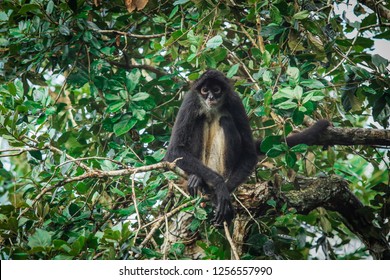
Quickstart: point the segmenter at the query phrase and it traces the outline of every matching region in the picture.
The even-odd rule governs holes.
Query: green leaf
[[[139,120],[141,121],[145,119],[146,113],[146,111],[142,109],[136,109],[132,111],[134,117]]]
[[[321,89],[325,87],[320,81],[313,79],[306,79],[308,80],[304,80],[299,83],[303,86],[305,86],[312,89]]]
[[[146,255],[144,256],[150,259],[155,258],[159,259],[160,257],[161,259],[162,254],[154,250],[147,248],[142,248],[142,254]]]
[[[204,208],[196,207],[195,206],[195,210],[194,214],[195,218],[199,219],[200,220],[206,220],[207,218],[207,213]]]
[[[272,72],[267,70],[265,71],[264,72],[262,76],[263,81],[267,84],[271,84],[273,80],[272,79]]]
[[[225,60],[228,52],[225,48],[218,48],[216,49],[212,51],[211,50],[211,55],[213,59],[217,62],[221,62],[221,61]]]
[[[389,37],[390,39],[390,29],[387,30],[382,33],[378,33],[380,34],[374,36],[373,38],[376,39],[383,39],[388,40]]]
[[[22,6],[18,12],[18,14],[26,14],[30,12],[30,13],[32,12],[41,14],[40,13],[40,6],[37,4],[26,4]]]
[[[298,109],[294,110],[292,117],[294,124],[298,125],[302,124],[302,123],[304,119],[304,113]]]
[[[154,141],[155,140],[155,136],[154,135],[146,134],[147,135],[142,135],[141,138],[141,142],[144,143],[150,143]]]
[[[268,38],[271,40],[277,35],[285,31],[286,29],[286,28],[274,23],[272,23],[267,26],[263,27],[260,33],[261,36]]]
[[[70,34],[71,33],[69,28],[65,25],[60,25],[59,30],[60,33],[65,36],[69,36]]]
[[[47,116],[54,115],[57,111],[58,110],[54,107],[48,107],[45,111],[45,113]]]
[[[185,61],[190,62],[194,59],[196,58],[197,54],[195,53],[191,54],[190,54],[187,59],[187,60]]]
[[[222,37],[219,35],[217,35],[207,41],[206,46],[207,48],[214,49],[220,46],[221,44],[222,46],[223,41]]]
[[[299,144],[295,146],[290,149],[291,152],[302,153],[307,151],[308,145],[304,144]]]
[[[280,137],[278,136],[268,136],[264,138],[261,143],[260,150],[265,153],[269,151],[273,146],[280,143]]]
[[[161,149],[158,150],[154,153],[153,153],[152,157],[157,161],[155,162],[159,162],[164,158],[165,154],[165,150]]]
[[[118,111],[123,107],[126,105],[126,101],[122,100],[119,100],[109,104],[107,108],[107,112],[110,113],[114,113]]]
[[[179,7],[177,5],[171,12],[168,18],[171,19],[173,18],[178,11]]]
[[[42,160],[42,155],[41,151],[37,150],[38,151],[29,151],[28,153],[33,157],[38,160]]]
[[[240,64],[236,64],[232,66],[229,70],[227,74],[228,79],[229,78],[232,78],[237,72],[239,68]]]
[[[308,18],[309,14],[310,16],[309,11],[305,10],[303,11],[301,11],[297,13],[293,16],[293,19],[299,20]]]
[[[288,167],[293,168],[297,160],[297,157],[295,153],[288,152],[287,154],[286,152],[285,159]]]
[[[176,255],[174,256],[179,256],[183,255],[184,252],[186,247],[183,243],[174,243],[171,247],[170,249],[170,253]]]
[[[278,24],[280,24],[283,20],[283,18],[278,8],[273,5],[271,5],[270,8],[270,12],[271,22]]]
[[[190,1],[191,0],[178,0],[173,3],[174,6],[179,5],[185,4],[186,3]]]
[[[195,35],[193,30],[190,30],[187,34],[188,42],[193,45],[197,46],[201,46],[199,45],[202,44],[202,38],[201,36],[197,36]]]
[[[140,92],[132,96],[131,100],[135,102],[145,100],[148,98],[149,98],[150,95],[148,93],[144,92]]]
[[[53,1],[49,1],[49,2],[46,8],[46,13],[49,15],[53,12],[55,5]]]
[[[299,105],[295,102],[291,101],[288,100],[279,104],[275,105],[276,107],[284,110],[288,110],[294,108],[295,108]]]
[[[44,248],[52,246],[51,245],[51,235],[49,232],[38,228],[33,235],[28,238],[28,246],[32,248],[40,247]]]
[[[315,90],[313,91],[306,92],[306,96],[304,98],[302,102],[302,104],[304,104],[310,101],[316,102],[314,101],[319,101],[325,98],[324,94],[321,91]]]
[[[374,54],[372,57],[372,62],[378,69],[381,73],[385,73],[386,71],[386,67],[389,65],[390,61],[377,54]]]
[[[114,133],[118,136],[120,136],[126,133],[131,129],[134,127],[137,122],[137,118],[133,118],[129,115],[124,115],[119,122],[115,123],[113,127]]]
[[[134,69],[129,73],[128,71],[126,74],[126,86],[128,91],[130,92],[134,90],[139,83],[141,76],[141,72],[138,70],[140,69]]]
[[[276,147],[275,149],[274,147],[270,149],[266,154],[268,157],[273,158],[280,156],[282,153],[283,155],[283,151],[280,149]]]
[[[0,11],[0,21],[8,21],[9,19],[8,15],[4,12],[2,11]],[[39,10],[39,7],[37,4],[38,8]],[[24,5],[22,8],[23,10]],[[28,10],[30,10],[29,8]]]
[[[277,205],[275,200],[271,199],[270,199],[266,202],[267,204],[267,205],[271,206],[275,208],[276,208]]]
[[[111,94],[105,94],[104,96],[107,101],[117,101],[122,99],[117,95]]]
[[[86,24],[87,22],[87,26],[90,30],[91,29],[95,31],[99,31],[100,29],[98,25],[91,21],[87,21]]]
[[[290,76],[293,80],[298,81],[300,77],[300,73],[299,69],[295,67],[291,67],[289,66],[286,73]]]
[[[292,88],[288,87],[286,88],[282,88],[273,96],[273,100],[275,100],[283,98],[291,99],[292,98],[294,94],[294,90]]]
[[[332,232],[332,225],[330,221],[324,216],[320,216],[320,224],[322,228],[324,231],[324,232],[328,233]]]
[[[294,98],[298,100],[299,102],[302,98],[303,92],[303,88],[300,86],[296,86],[294,89]]]

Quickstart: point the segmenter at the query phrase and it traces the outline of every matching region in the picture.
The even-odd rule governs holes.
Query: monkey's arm
[[[234,168],[234,172],[230,175],[227,182],[227,186],[230,193],[234,191],[236,187],[247,180],[249,176],[253,171],[256,164],[258,160],[256,153],[256,148],[253,140],[251,128],[249,124],[247,115],[245,111],[244,107],[238,98],[236,105],[231,113],[234,121],[230,124],[236,126],[239,132],[241,141],[241,150],[236,167]]]

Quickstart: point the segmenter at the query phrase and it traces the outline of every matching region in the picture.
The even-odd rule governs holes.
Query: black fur
[[[178,158],[183,158],[177,162],[177,165],[189,174],[188,187],[190,194],[194,196],[200,190],[211,194],[215,208],[215,214],[213,222],[219,225],[225,221],[230,222],[234,215],[230,197],[230,193],[234,191],[237,186],[245,181],[253,170],[257,162],[257,158],[256,151],[249,122],[243,105],[238,95],[233,89],[228,80],[221,72],[214,70],[209,70],[202,75],[193,85],[189,92],[187,93],[179,110],[173,129],[165,160],[169,161],[173,161]],[[207,117],[200,102],[199,91],[202,86],[206,81],[210,83],[210,80],[218,83],[221,87],[224,95],[223,104],[219,111],[225,112],[220,118],[219,122],[224,131],[226,147],[226,151],[225,155],[219,155],[225,159],[225,169],[224,174],[219,174],[203,164],[201,160],[202,152],[204,148],[203,137],[203,130]]]
[[[321,119],[309,127],[304,130],[300,132],[291,134],[285,139],[288,146],[291,147],[295,146],[299,144],[305,144],[310,146],[313,145],[318,145],[319,139],[321,135],[328,127],[332,125],[329,121],[325,119]],[[257,139],[255,144],[257,153],[260,156],[265,154],[260,149],[261,144],[263,139]],[[323,147],[326,148],[326,146]]]
[[[302,131],[303,132],[296,133],[291,135],[286,138],[287,145],[290,147],[300,144],[315,145],[321,133],[325,131],[331,124],[328,120],[324,119],[320,119],[322,120],[319,120],[308,128]]]
[[[193,85],[189,92],[187,93],[179,110],[173,129],[165,160],[172,162],[178,158],[183,158],[176,163],[181,168],[189,175],[187,184],[190,195],[194,196],[200,191],[211,194],[215,210],[214,223],[220,225],[225,221],[229,222],[233,219],[234,211],[231,202],[230,194],[235,188],[246,180],[253,170],[257,162],[257,155],[261,153],[259,148],[261,140],[254,143],[250,126],[243,104],[227,78],[221,72],[214,70],[209,70],[202,75]],[[208,167],[202,162],[202,152],[205,148],[203,141],[204,124],[216,115],[207,115],[207,110],[201,102],[200,91],[204,83],[208,86],[216,83],[220,86],[223,94],[223,104],[216,109],[219,120],[219,124],[223,129],[225,136],[225,153],[217,156],[224,158],[225,168],[223,174],[219,174]],[[291,147],[302,143],[313,145],[323,132],[331,123],[326,120],[321,120],[302,132],[287,137],[286,142]]]

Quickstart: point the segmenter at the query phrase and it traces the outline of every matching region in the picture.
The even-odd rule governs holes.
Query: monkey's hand
[[[213,219],[210,221],[215,224],[214,225],[218,226],[222,226],[224,221],[225,221],[229,224],[233,218],[234,216],[234,210],[231,201],[230,194],[225,184],[221,184],[216,186],[215,190],[216,202],[215,215]]]
[[[197,196],[198,192],[201,191],[203,184],[203,180],[198,176],[194,174],[192,174],[188,176],[187,186],[189,194],[193,197]]]

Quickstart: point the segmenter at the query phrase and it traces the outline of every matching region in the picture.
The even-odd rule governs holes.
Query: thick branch
[[[390,130],[369,129],[363,128],[342,128],[328,127],[324,134],[321,137],[316,145],[371,145],[390,146]]]
[[[306,179],[305,186],[303,189],[291,191],[283,194],[283,199],[290,206],[295,208],[300,213],[306,214],[318,207],[322,207],[326,209],[338,212],[343,218],[344,224],[362,240],[375,258],[380,259],[384,258],[386,259],[390,258],[390,245],[383,233],[373,223],[363,205],[360,201],[349,189],[346,181],[336,176],[314,179]]]
[[[294,134],[286,138],[288,146],[294,146],[298,144],[317,145],[325,146],[338,145],[361,145],[384,146],[390,146],[390,130],[386,130],[363,128],[336,128],[332,126],[323,129],[318,133],[310,133],[310,131],[315,129],[315,126],[322,125],[319,122],[311,127],[299,133]]]
[[[301,179],[300,184],[303,186],[298,190],[294,190],[286,192],[281,192],[277,191],[279,188],[278,184],[270,188],[273,193],[267,191],[268,188],[263,185],[258,186],[248,185],[240,186],[237,190],[236,195],[244,206],[238,206],[238,212],[242,215],[248,210],[256,216],[261,216],[269,207],[265,202],[272,197],[281,204],[287,203],[288,206],[296,209],[299,214],[306,214],[319,207],[338,212],[342,218],[346,226],[361,239],[375,259],[386,259],[390,258],[390,245],[387,241],[383,232],[375,226],[367,213],[369,213],[359,200],[348,188],[348,183],[340,177],[333,176],[314,179]]]

